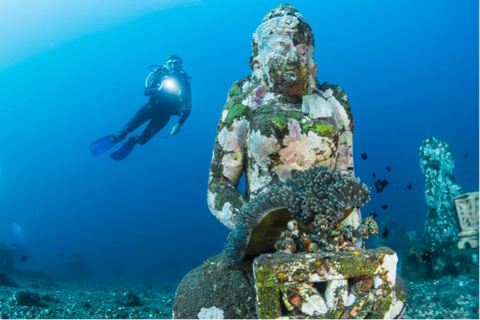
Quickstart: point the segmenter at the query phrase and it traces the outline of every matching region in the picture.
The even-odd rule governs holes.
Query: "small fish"
[[[431,257],[431,253],[432,252],[428,251],[424,253],[422,253],[421,258],[425,263],[429,263],[430,262],[432,255]]]
[[[390,172],[391,170],[391,166],[387,166],[389,167],[386,167],[386,170]]]
[[[465,153],[464,158],[465,159],[469,156],[467,155],[469,154]]]
[[[375,183],[375,187],[377,191],[377,193],[378,193],[382,192],[385,187],[388,186],[388,181],[384,179],[383,181],[379,179]]]
[[[71,255],[73,255],[73,256],[82,258],[84,256],[81,254],[76,253]]]
[[[361,158],[364,160],[365,160],[369,157],[368,156],[366,153],[362,153],[364,154],[361,154]]]
[[[190,266],[195,267],[200,265],[201,264],[197,261],[191,261],[190,264]]]
[[[21,263],[25,262],[28,258],[28,255],[23,255],[22,257],[21,255],[20,261]]]
[[[411,183],[406,187],[410,190],[412,189],[412,184]]]
[[[373,219],[377,218],[377,216],[378,216],[376,212],[374,212],[369,215],[373,217]]]
[[[18,245],[16,244],[11,244],[11,247],[18,247]]]
[[[172,262],[168,262],[164,264],[170,266],[174,267],[178,267],[180,265],[178,263]]]
[[[382,236],[382,238],[387,239],[388,237],[389,232],[387,227],[385,227],[385,229],[383,233],[381,234]]]
[[[374,172],[373,175],[374,179],[376,176],[376,174]]]
[[[61,253],[59,254],[57,254],[57,256],[62,257],[66,256],[65,255]]]
[[[389,207],[385,204],[383,205],[382,206],[383,209],[387,209]]]

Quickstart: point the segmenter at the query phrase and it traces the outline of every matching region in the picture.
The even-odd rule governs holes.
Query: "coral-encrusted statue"
[[[378,227],[372,217],[361,221],[359,209],[369,201],[370,189],[354,177],[352,149],[353,120],[347,96],[339,87],[326,84],[318,85],[316,77],[317,65],[313,60],[314,41],[311,28],[292,6],[285,4],[276,7],[267,14],[253,36],[253,55],[250,60],[252,75],[233,84],[218,125],[208,186],[208,205],[215,217],[231,230],[225,250],[219,255],[211,258],[185,276],[177,289],[173,318],[192,318],[205,308],[213,307],[224,312],[224,318],[399,318],[405,309],[407,298],[396,271],[397,255],[391,249],[360,250],[363,239],[378,233]],[[244,173],[246,185],[245,198],[237,188]]]
[[[271,182],[285,182],[294,171],[302,171],[315,164],[324,165],[341,171],[353,176],[352,136],[354,124],[349,102],[345,93],[339,87],[325,83],[320,86],[317,81],[317,63],[313,61],[314,40],[312,30],[300,13],[290,5],[279,5],[267,14],[253,36],[253,55],[250,59],[251,75],[234,83],[230,91],[218,125],[211,166],[208,189],[208,204],[211,211],[217,219],[230,229],[234,228],[238,210]],[[360,223],[360,215],[356,209],[345,224],[357,227]],[[237,188],[243,173],[246,178],[246,197]]]
[[[453,249],[457,247],[458,237],[460,230],[455,205],[453,198],[460,195],[462,191],[461,187],[456,184],[453,177],[454,161],[455,159],[453,150],[448,143],[437,137],[431,137],[422,141],[419,152],[421,170],[426,181],[425,190],[425,195],[428,211],[425,226],[424,242],[428,249],[437,252],[445,252]]]

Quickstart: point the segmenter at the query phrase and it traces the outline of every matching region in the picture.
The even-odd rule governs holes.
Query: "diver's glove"
[[[180,130],[182,125],[179,123],[177,123],[172,129],[170,135],[172,135],[172,136],[180,132]]]

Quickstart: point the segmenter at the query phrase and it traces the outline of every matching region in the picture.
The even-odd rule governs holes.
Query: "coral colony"
[[[378,227],[371,217],[366,219],[356,228],[350,225],[344,226],[340,224],[352,213],[353,209],[363,207],[370,199],[370,189],[356,179],[324,166],[313,166],[306,170],[295,172],[292,178],[283,183],[273,185],[266,189],[240,210],[234,231],[230,234],[227,246],[227,255],[236,261],[247,255],[270,251],[274,246],[276,250],[293,253],[302,251],[306,252],[355,250],[354,244],[359,240],[378,233]]]

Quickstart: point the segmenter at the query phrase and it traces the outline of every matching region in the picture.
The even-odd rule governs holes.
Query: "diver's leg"
[[[112,136],[112,142],[116,143],[123,140],[128,134],[132,132],[151,118],[153,114],[153,108],[147,103],[143,106],[142,106],[123,128]]]
[[[145,129],[142,134],[137,140],[137,144],[143,145],[149,141],[152,137],[162,129],[163,129],[168,122],[169,122],[171,115],[167,113],[161,113],[163,114],[158,114],[153,117],[152,118],[150,122]]]

